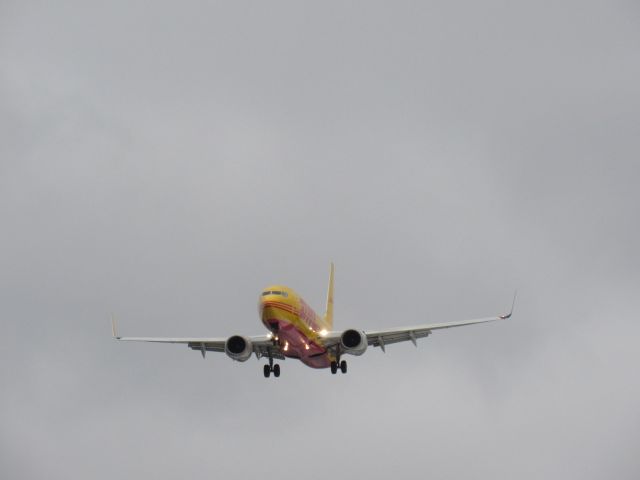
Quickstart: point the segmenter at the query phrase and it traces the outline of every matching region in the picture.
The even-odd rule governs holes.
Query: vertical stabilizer
[[[330,265],[330,272],[328,288],[327,296],[326,309],[324,317],[325,323],[328,330],[333,330],[333,314],[334,292],[334,265],[332,262]]]

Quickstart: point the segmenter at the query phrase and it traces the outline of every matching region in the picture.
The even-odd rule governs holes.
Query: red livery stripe
[[[290,313],[296,314],[296,310],[290,305],[280,302],[267,301],[263,303],[264,307],[274,307],[286,311]]]

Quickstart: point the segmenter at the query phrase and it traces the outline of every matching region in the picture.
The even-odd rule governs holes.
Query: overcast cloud
[[[637,479],[640,475],[640,384],[638,380],[640,246],[640,8],[635,1],[485,2],[143,2],[4,1],[0,3],[0,477],[8,479],[342,478],[533,479]],[[260,362],[234,363],[224,355],[201,355],[179,346],[113,343],[108,316],[115,311],[124,335],[209,336],[263,333],[255,310],[259,289],[273,282],[290,285],[321,311],[330,260],[336,263],[336,328],[376,328],[489,316],[508,310],[515,287],[520,293],[512,321],[438,332],[418,345],[395,345],[351,358],[348,376],[312,370],[295,361],[283,361],[281,378],[264,380]]]

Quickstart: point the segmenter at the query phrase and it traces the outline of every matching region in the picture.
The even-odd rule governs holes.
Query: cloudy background
[[[639,294],[640,8],[637,2],[260,2],[32,2],[3,0],[0,9],[0,477],[9,479],[342,478],[515,478],[636,479],[640,474]],[[260,362],[234,363],[223,355],[201,355],[179,346],[113,343],[108,316],[115,311],[124,335],[201,336],[262,333],[255,308],[260,288],[276,281],[291,285],[321,312],[330,260],[336,261],[336,327],[374,328],[493,315],[508,309],[514,288],[520,289],[514,319],[508,322],[438,332],[418,345],[396,345],[351,358],[348,376],[311,370],[294,361],[283,362],[281,379],[263,379]]]

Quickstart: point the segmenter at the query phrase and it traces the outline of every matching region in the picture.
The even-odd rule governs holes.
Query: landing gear
[[[280,376],[280,368],[279,364],[274,364],[273,359],[271,356],[269,359],[269,363],[268,365],[264,365],[263,369],[263,373],[265,378],[269,378],[271,373],[273,372],[274,376],[276,378]]]
[[[331,372],[332,374],[336,374],[339,368],[343,374],[347,374],[347,362],[344,360],[340,361],[332,361],[330,365]]]

